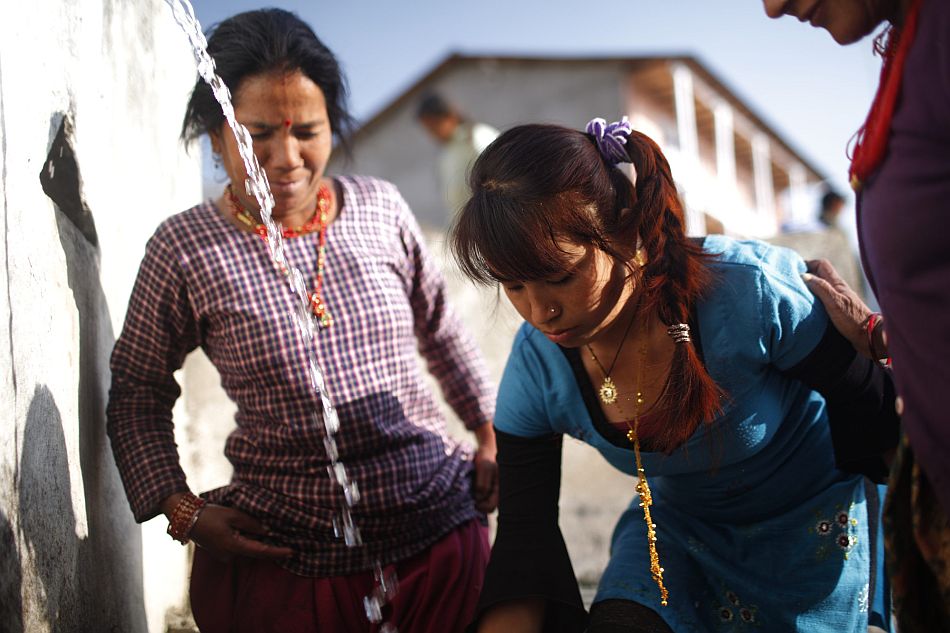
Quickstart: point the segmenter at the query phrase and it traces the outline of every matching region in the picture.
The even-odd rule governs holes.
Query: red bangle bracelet
[[[866,321],[866,332],[868,343],[869,354],[876,360],[883,360],[886,358],[886,354],[882,356],[875,348],[874,341],[874,331],[883,321],[883,316],[879,313],[870,313]]]
[[[190,492],[186,492],[174,509],[166,532],[174,539],[185,545],[189,542],[189,535],[201,511],[207,502],[203,499],[194,495]]]

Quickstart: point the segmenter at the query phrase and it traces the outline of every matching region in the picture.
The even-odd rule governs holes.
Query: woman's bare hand
[[[480,426],[475,430],[478,446],[474,459],[474,478],[472,491],[476,507],[479,511],[487,514],[497,509],[498,499],[498,469],[496,461],[497,451],[493,427],[490,422]]]
[[[870,349],[866,329],[871,310],[840,276],[828,260],[820,259],[806,261],[808,272],[802,276],[804,281],[813,294],[822,302],[834,326],[852,345],[861,354],[871,359],[875,356]]]
[[[292,549],[268,544],[252,537],[268,534],[266,527],[253,517],[236,509],[218,505],[208,504],[201,511],[189,535],[195,543],[203,548],[220,561],[227,561],[234,557],[245,557],[261,559],[277,560],[289,558],[294,554]]]
[[[269,531],[260,521],[242,511],[224,506],[207,503],[199,512],[197,520],[188,535],[195,543],[205,549],[216,559],[225,562],[236,556],[275,560],[290,558],[295,552],[290,548],[273,546],[252,537],[256,535],[265,536]],[[164,514],[170,519],[184,493],[178,492],[167,497],[162,503],[161,507]]]

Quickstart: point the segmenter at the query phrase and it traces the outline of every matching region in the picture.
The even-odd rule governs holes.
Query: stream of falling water
[[[245,182],[246,191],[258,202],[262,220],[267,230],[267,243],[273,262],[286,272],[286,278],[297,300],[293,311],[294,319],[307,351],[311,385],[321,402],[323,424],[325,431],[324,444],[329,461],[328,474],[343,490],[343,507],[340,513],[332,518],[336,538],[343,538],[347,547],[358,547],[362,545],[361,535],[353,520],[351,509],[359,502],[360,494],[357,483],[348,477],[345,466],[339,459],[336,436],[340,429],[338,414],[332,402],[316,357],[315,338],[318,328],[310,307],[309,294],[302,273],[286,260],[281,230],[272,217],[274,201],[267,178],[253,151],[252,139],[247,129],[236,120],[230,92],[221,77],[216,74],[214,61],[207,51],[207,42],[189,0],[165,0],[172,10],[176,21],[186,34],[193,49],[199,75],[209,84],[237,141],[238,148],[248,177]],[[379,633],[396,633],[396,628],[388,623],[383,623],[382,608],[396,593],[398,586],[395,574],[386,575],[378,559],[373,564],[375,583],[373,591],[363,599],[365,612],[370,622],[381,624]]]

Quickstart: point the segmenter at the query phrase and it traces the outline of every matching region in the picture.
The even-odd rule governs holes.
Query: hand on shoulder
[[[878,344],[873,351],[866,329],[873,312],[838,274],[835,269],[828,260],[820,259],[806,262],[808,272],[801,276],[810,290],[823,304],[834,326],[852,345],[860,354],[876,360],[877,350],[885,349]],[[882,336],[883,331],[877,335]]]

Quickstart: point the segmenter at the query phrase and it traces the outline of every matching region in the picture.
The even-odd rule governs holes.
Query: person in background
[[[829,228],[838,228],[838,222],[845,203],[844,197],[832,190],[828,190],[821,198],[818,219],[821,224]]]
[[[435,141],[441,145],[441,150],[438,169],[443,198],[451,217],[458,211],[471,194],[467,184],[468,172],[477,157],[498,135],[498,130],[484,123],[470,121],[451,103],[438,93],[430,93],[419,102],[417,110],[417,119]]]
[[[825,266],[816,266],[809,285],[827,306],[840,329],[862,353],[875,358],[890,357],[902,406],[902,428],[905,435],[893,463],[885,517],[889,562],[898,626],[903,633],[950,630],[950,412],[950,232],[947,224],[950,208],[950,3],[945,0],[763,0],[770,17],[789,15],[828,31],[839,44],[851,44],[885,26],[874,47],[883,59],[879,85],[865,122],[858,133],[849,175],[857,196],[857,226],[862,262],[870,285],[881,307],[882,315],[870,313]]]
[[[335,448],[326,443],[321,404],[308,373],[308,356],[294,324],[287,283],[270,256],[256,201],[245,190],[246,173],[235,138],[209,88],[199,77],[188,103],[181,137],[188,142],[206,133],[231,181],[224,194],[165,220],[149,240],[111,361],[112,381],[108,406],[108,432],[133,515],[141,522],[164,513],[173,539],[196,542],[190,588],[192,612],[202,633],[317,631],[377,632],[364,611],[363,599],[374,588],[374,559],[398,576],[399,589],[383,616],[400,631],[439,633],[460,631],[473,612],[489,552],[485,516],[497,503],[492,425],[494,395],[480,354],[446,300],[444,280],[427,251],[413,215],[394,185],[369,177],[324,175],[335,136],[345,145],[348,122],[345,82],[335,57],[304,22],[287,11],[272,9],[240,13],[215,26],[207,47],[233,96],[235,117],[250,131],[254,152],[268,179],[275,199],[273,218],[282,223],[286,258],[307,280],[315,327],[315,352],[341,423]],[[237,406],[236,426],[223,449],[234,469],[230,484],[197,496],[190,491],[175,444],[172,410],[180,391],[174,375],[188,353],[200,346],[220,373],[223,388]],[[351,513],[364,545],[352,549],[335,536],[335,521],[345,499],[328,472],[333,450],[362,494]],[[477,449],[451,438],[416,359],[420,352],[449,404],[477,439]]]
[[[829,189],[820,197],[818,212],[809,223],[797,225],[783,226],[783,232],[768,240],[774,244],[791,248],[797,252],[806,260],[826,259],[831,262],[841,276],[852,288],[863,289],[865,284],[859,260],[852,240],[840,223],[841,214],[845,204],[844,198],[836,191]]]
[[[896,442],[897,424],[891,378],[880,365],[860,356],[829,322],[824,309],[803,284],[804,262],[789,249],[719,236],[687,238],[682,207],[668,163],[657,145],[623,121],[611,124],[594,118],[585,133],[553,125],[521,125],[504,132],[476,161],[471,176],[472,195],[453,226],[449,239],[462,271],[475,281],[499,285],[525,321],[517,335],[500,385],[495,418],[500,484],[498,530],[474,626],[479,632],[710,633],[726,630],[866,633],[872,623],[888,629],[875,544],[879,543],[878,488],[835,464],[873,456],[865,465],[887,474],[879,452]],[[632,476],[630,508],[621,515],[610,544],[610,556],[587,620],[558,523],[561,446],[565,434],[595,447],[611,465]],[[860,426],[864,450],[837,456],[834,426]]]

